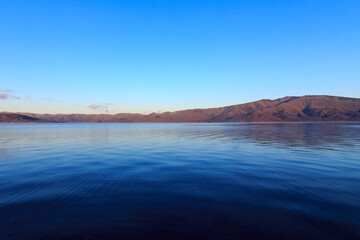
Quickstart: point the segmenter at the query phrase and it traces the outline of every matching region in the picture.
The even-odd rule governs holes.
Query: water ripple
[[[360,123],[275,123],[205,124],[194,124],[0,124],[0,239],[145,239],[195,239],[360,239],[360,134]]]

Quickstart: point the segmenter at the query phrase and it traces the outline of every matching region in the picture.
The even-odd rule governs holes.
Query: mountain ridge
[[[51,122],[46,120],[45,120],[29,116],[21,114],[11,113],[0,113],[0,123],[46,123]]]
[[[323,95],[306,95],[304,96],[288,96],[272,100],[268,99],[264,99],[252,102],[215,108],[199,109],[201,108],[182,110],[173,112],[153,113],[148,114],[128,113],[106,114],[46,114],[24,113],[10,113],[34,118],[34,121],[55,122],[65,123],[70,122],[76,123],[107,122],[111,123],[132,122],[147,122],[151,123],[162,122],[256,122],[297,122],[320,121],[360,121],[360,98],[353,98]],[[11,114],[9,113],[0,113],[0,123],[3,114]],[[10,118],[7,122],[11,122]]]

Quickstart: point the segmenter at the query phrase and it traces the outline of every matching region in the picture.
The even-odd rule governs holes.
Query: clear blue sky
[[[151,112],[192,108],[205,108],[237,104],[267,98],[271,99],[292,95],[322,94],[355,97],[360,97],[360,0],[354,0],[282,0],[271,1],[211,0],[160,0],[68,1],[31,1],[1,0],[0,5],[0,111],[13,111],[47,113]]]

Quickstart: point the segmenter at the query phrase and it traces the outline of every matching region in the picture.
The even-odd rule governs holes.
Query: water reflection
[[[277,143],[286,146],[318,146],[339,143],[349,140],[348,144],[352,144],[354,139],[360,139],[359,135],[360,131],[360,124],[356,123],[349,124],[343,123],[264,123],[260,124],[227,124],[205,125],[189,125],[196,128],[193,136],[214,137],[228,140],[228,139],[236,141],[241,140],[264,144],[268,144]],[[201,126],[205,128],[205,129],[198,128]]]
[[[251,123],[229,124],[189,124],[185,123],[183,124],[74,124],[46,124],[48,125],[34,124],[31,126],[24,124],[12,125],[0,124],[1,133],[0,140],[2,146],[8,142],[30,142],[34,139],[45,142],[49,140],[54,141],[63,142],[77,140],[90,141],[95,144],[126,140],[134,140],[138,141],[142,139],[157,141],[170,140],[176,138],[190,139],[195,141],[200,140],[212,141],[218,139],[222,141],[241,141],[267,145],[277,144],[282,146],[295,147],[316,147],[343,144],[349,147],[353,146],[357,146],[356,142],[360,139],[360,123],[265,123],[257,124]]]
[[[68,124],[0,125],[0,239],[182,239],[186,238],[215,239],[355,239],[360,238],[360,123],[329,123],[197,124],[179,124]]]

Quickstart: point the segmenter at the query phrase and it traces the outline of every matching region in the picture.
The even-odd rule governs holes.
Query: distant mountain
[[[12,113],[0,113],[0,123],[41,123],[50,122],[50,121],[37,118],[25,115]]]
[[[40,120],[55,122],[82,122],[86,123],[95,122],[123,123],[128,122],[298,122],[321,121],[360,121],[360,99],[330,96],[303,96],[301,97],[286,97],[273,100],[266,99],[248,103],[217,108],[201,109],[194,109],[171,112],[166,112],[159,114],[153,113],[149,115],[121,113],[113,115],[109,114],[31,114],[21,114]],[[7,122],[15,122],[10,117]]]

